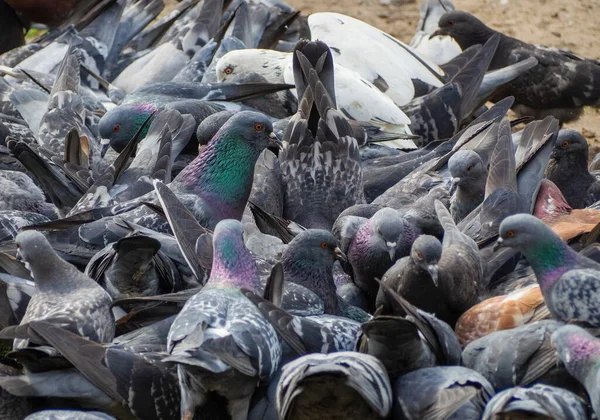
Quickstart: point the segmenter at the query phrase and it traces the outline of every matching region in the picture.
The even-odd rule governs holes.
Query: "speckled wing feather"
[[[321,67],[325,77],[331,74],[333,65],[328,47],[321,43],[316,43],[319,47],[315,52],[310,43],[311,57],[306,57],[301,50],[297,48],[294,58],[295,73],[300,66],[304,77],[299,86],[308,81],[305,92],[300,102],[298,113],[293,117],[284,135],[284,145],[280,157],[285,193],[284,217],[309,228],[321,228],[330,229],[338,215],[348,207],[363,201],[362,173],[359,161],[358,147],[351,128],[345,119],[335,110],[335,102],[328,93],[334,87],[325,85],[318,70]]]
[[[595,326],[600,325],[600,293],[599,270],[592,268],[579,269],[571,270],[564,273],[550,291],[550,295],[545,298],[550,300],[549,307],[554,316],[566,321],[575,320],[587,322]]]

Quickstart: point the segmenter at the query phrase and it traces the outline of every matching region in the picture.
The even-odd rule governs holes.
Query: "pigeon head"
[[[333,275],[333,268],[335,260],[346,260],[345,254],[338,248],[335,237],[328,231],[317,229],[309,229],[298,234],[289,244],[282,256],[282,264],[286,281],[296,283],[309,289],[323,299],[326,313],[337,314],[338,310],[336,291]]]
[[[398,212],[391,208],[383,208],[376,213],[371,219],[372,227],[372,231],[376,239],[382,242],[389,253],[392,262],[396,261],[396,250],[404,241],[404,233],[405,223]]]
[[[242,223],[236,220],[227,219],[219,222],[216,226],[213,235],[213,261],[211,274],[206,286],[217,287],[234,287],[239,288],[244,287],[256,293],[262,293],[262,289],[256,264],[250,253],[244,243]]]
[[[552,153],[551,159],[560,160],[566,157],[569,158],[575,158],[583,161],[587,167],[587,164],[589,151],[589,147],[587,142],[583,135],[577,131],[569,129],[560,130],[556,139]]]
[[[585,375],[585,371],[589,370],[588,363],[596,364],[600,353],[600,341],[582,328],[575,325],[565,325],[554,332],[551,337],[551,343],[556,349],[559,357],[565,364],[570,373],[579,378],[577,370]]]
[[[533,269],[542,290],[551,285],[567,270],[569,265],[577,258],[577,253],[569,248],[560,237],[556,234],[538,218],[528,214],[517,214],[505,218],[500,225],[499,232],[499,238],[494,248],[511,247],[523,254]]]
[[[460,150],[449,159],[448,164],[449,171],[452,177],[450,192],[452,195],[458,187],[470,188],[474,186],[478,181],[483,182],[483,186],[485,186],[487,171],[480,156],[475,152],[471,150]]]
[[[17,256],[24,261],[27,267],[31,270],[35,277],[36,267],[44,266],[48,262],[49,258],[57,257],[54,251],[43,234],[34,230],[28,230],[19,233],[15,239],[15,242],[17,250]]]
[[[255,73],[263,77],[268,81],[272,83],[283,83],[285,66],[291,62],[290,54],[269,50],[243,49],[229,52],[219,59],[216,66],[217,81],[222,82],[231,82],[235,78],[248,73]]]
[[[151,114],[157,110],[153,104],[143,104],[129,104],[121,105],[107,112],[100,120],[98,125],[98,129],[101,139],[102,149],[101,154],[103,157],[110,145],[116,152],[121,152],[137,132]],[[147,132],[147,127],[145,131],[141,133],[143,138]]]
[[[251,191],[255,164],[261,152],[269,145],[273,146],[278,145],[276,138],[272,131],[272,122],[263,114],[250,111],[242,111],[231,117],[218,131],[196,159],[183,169],[172,182],[182,191],[196,194],[220,212],[220,218],[240,219]]]
[[[428,235],[420,235],[415,241],[412,246],[410,256],[413,262],[418,266],[429,273],[435,285],[438,286],[438,263],[442,253],[442,245],[436,237]]]
[[[438,35],[448,35],[455,39],[460,46],[463,51],[473,45],[484,44],[495,32],[474,16],[466,12],[460,11],[452,11],[442,15],[438,23],[439,29],[432,34],[431,38]]]
[[[219,130],[235,113],[232,111],[221,111],[210,115],[207,117],[199,124],[196,132],[196,136],[200,145],[205,145],[209,143],[209,142]]]

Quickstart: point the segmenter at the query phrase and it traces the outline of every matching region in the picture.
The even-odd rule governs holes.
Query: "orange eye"
[[[507,233],[506,233],[508,237],[512,237],[511,238],[515,236],[513,235],[515,235],[513,231],[507,231]]]
[[[120,126],[118,124],[113,127],[113,132],[118,132],[120,130]]]
[[[264,129],[264,124],[260,123],[255,123],[254,126],[255,131],[263,131]]]
[[[328,248],[328,243],[326,242],[322,242],[321,244],[321,248],[325,249]]]
[[[229,66],[225,68],[224,71],[225,74],[229,75],[233,73],[233,68]]]
[[[562,143],[562,147],[567,147],[569,146],[569,142],[567,141],[563,141]]]

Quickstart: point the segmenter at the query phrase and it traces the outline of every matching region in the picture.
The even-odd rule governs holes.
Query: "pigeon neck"
[[[592,369],[597,370],[600,366],[595,360],[597,359],[600,354],[600,340],[597,340],[590,336],[581,334],[573,334],[568,339],[568,343],[567,344],[570,350],[569,370],[571,374],[583,382]],[[595,375],[589,375],[591,377],[595,379]]]
[[[72,291],[74,289],[68,285],[71,283],[75,283],[72,278],[72,270],[77,270],[53,252],[46,252],[44,256],[44,261],[32,264],[26,263],[26,267],[30,270],[33,279],[38,290],[45,291],[55,292],[62,290]],[[53,270],[48,270],[50,266]]]
[[[284,272],[284,276],[286,280],[307,288],[316,294],[323,300],[325,308],[325,313],[337,315],[339,311],[335,284],[333,276],[333,264],[319,264],[312,260],[306,259],[296,258],[288,253],[284,253],[282,260],[282,264]]]
[[[570,248],[557,236],[552,232],[548,232],[528,247],[523,249],[523,253],[530,264],[535,274],[539,284],[543,292],[553,286],[560,276],[574,267],[577,261],[578,254]]]
[[[243,211],[249,197],[253,178],[254,168],[259,152],[248,143],[243,140],[225,134],[218,138],[213,139],[198,157],[192,162],[173,180],[183,185],[185,191],[196,194],[203,198],[208,204],[213,206],[220,212],[221,218],[241,219]]]
[[[205,287],[232,287],[239,288],[244,287],[262,296],[262,287],[256,265],[250,254],[243,244],[238,241],[229,238],[225,238],[215,245],[211,275]]]

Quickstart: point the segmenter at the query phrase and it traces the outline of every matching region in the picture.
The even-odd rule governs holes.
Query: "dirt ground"
[[[600,0],[572,0],[568,2],[561,0],[454,0],[455,8],[473,13],[489,26],[506,34],[527,42],[567,49],[583,57],[600,60],[600,42],[597,36],[597,19],[600,15]],[[391,0],[390,5],[382,5],[379,0],[284,0],[305,14],[326,11],[344,13],[364,21],[390,34],[407,43],[412,39],[419,17],[419,0]],[[600,150],[600,109],[587,108],[579,120],[566,126],[583,132],[593,148],[590,158]]]

